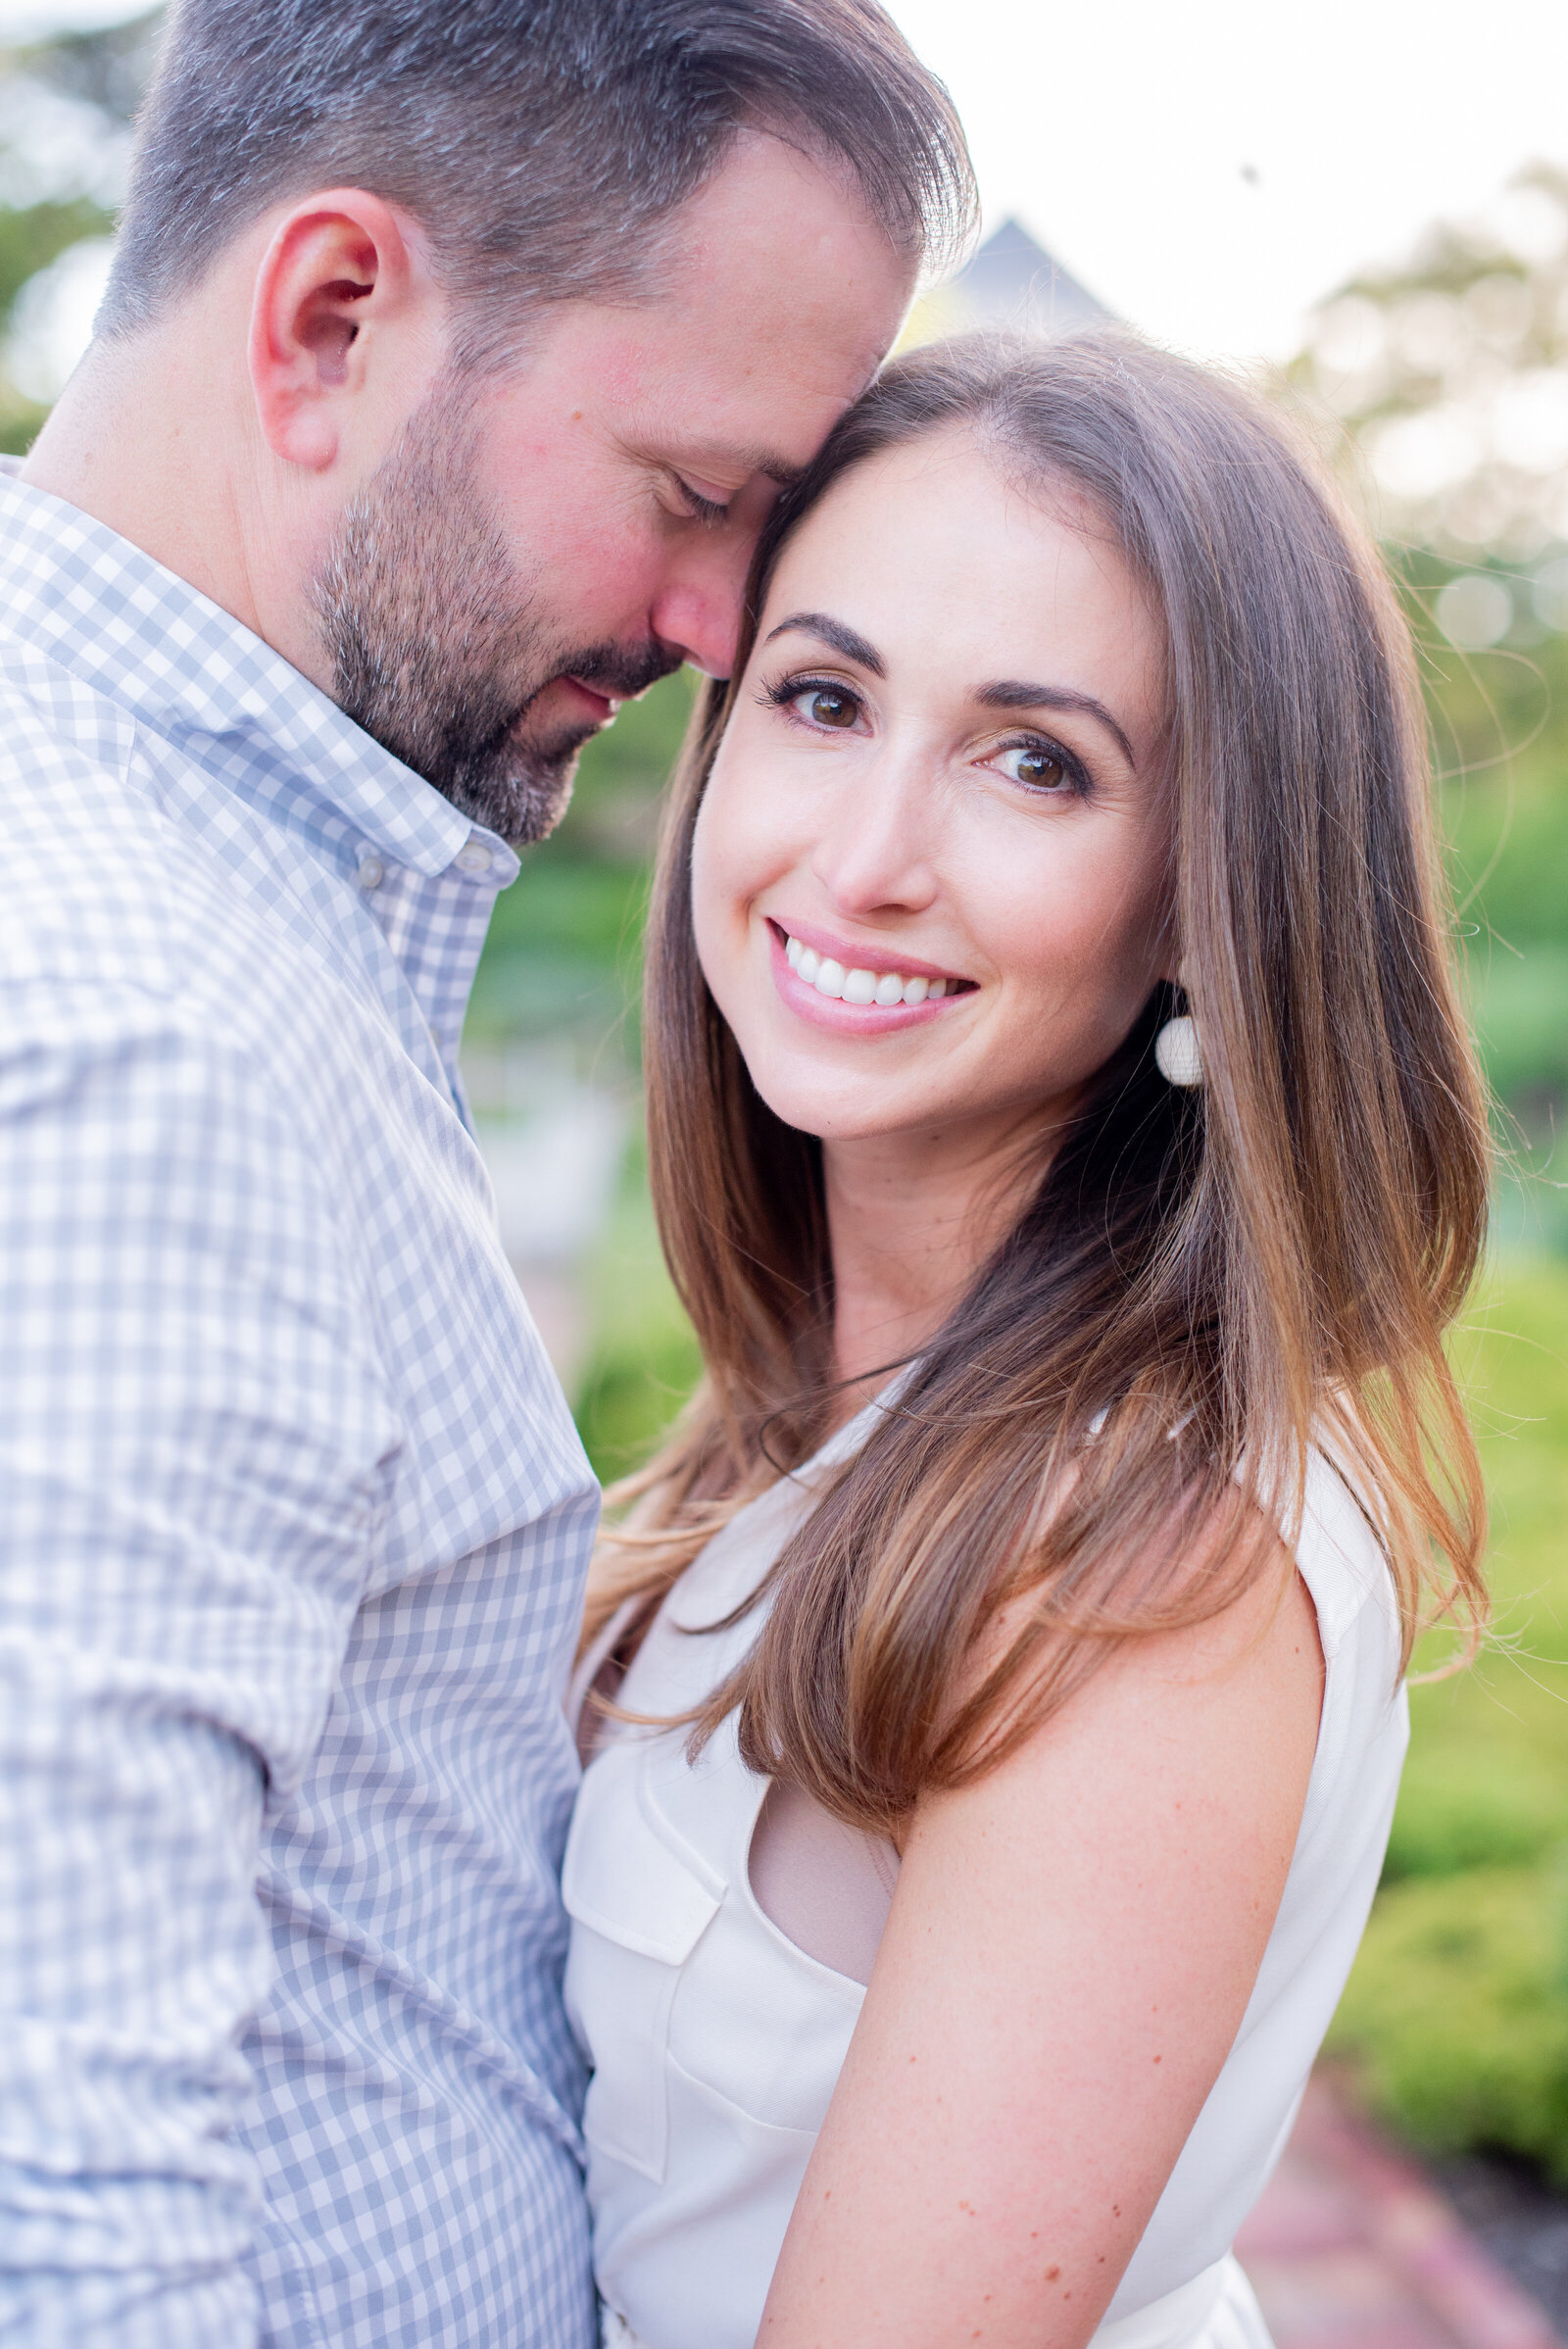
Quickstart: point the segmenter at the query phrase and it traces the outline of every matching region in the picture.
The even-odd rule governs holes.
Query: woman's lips
[[[939,1017],[956,999],[976,992],[974,984],[929,964],[906,957],[895,963],[885,950],[878,950],[875,965],[866,947],[857,949],[812,930],[808,936],[768,919],[770,960],[775,986],[790,1007],[812,1023],[840,1033],[885,1033]],[[822,947],[809,943],[810,937],[822,940]],[[838,954],[821,950],[836,945]]]
[[[878,972],[898,970],[907,977],[920,976],[929,981],[946,980],[949,992],[972,991],[973,983],[944,966],[901,954],[896,956],[893,949],[843,940],[812,923],[794,924],[768,916],[768,925],[783,947],[793,935],[804,948],[813,950],[820,958],[832,958],[848,971],[860,966]]]

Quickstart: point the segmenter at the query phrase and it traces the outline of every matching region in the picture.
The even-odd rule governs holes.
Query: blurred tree
[[[48,409],[12,379],[7,349],[23,291],[73,248],[110,233],[122,171],[128,126],[149,73],[163,12],[159,8],[122,24],[86,32],[67,32],[0,55],[0,447],[15,454],[26,449]]]
[[[1478,1029],[1518,1176],[1502,1184],[1494,1229],[1504,1246],[1456,1347],[1477,1413],[1494,1509],[1490,1564],[1502,1637],[1468,1675],[1413,1691],[1414,1735],[1382,1893],[1330,2042],[1357,2060],[1367,2092],[1405,2132],[1440,2151],[1500,2146],[1568,2184],[1568,1595],[1562,1527],[1568,1472],[1568,1267],[1544,1252],[1568,1253],[1568,1199],[1555,1148],[1568,1091],[1568,171],[1538,166],[1523,173],[1486,220],[1434,227],[1404,267],[1360,274],[1320,308],[1284,388],[1305,411],[1380,527],[1416,627]]]
[[[1522,173],[1485,219],[1433,227],[1403,267],[1362,272],[1321,306],[1281,388],[1314,425],[1384,537],[1415,625],[1444,793],[1445,821],[1468,935],[1468,958],[1477,1022],[1494,1087],[1523,1128],[1535,1172],[1525,1223],[1538,1237],[1568,1246],[1568,1211],[1551,1164],[1557,1128],[1568,1102],[1568,171],[1540,164]]]
[[[121,24],[85,31],[68,30],[11,52],[17,70],[66,96],[94,108],[111,123],[131,124],[150,77],[165,13],[161,5]]]
[[[113,222],[108,209],[92,197],[84,194],[63,200],[46,199],[18,209],[0,208],[0,336],[8,333],[19,296],[29,280],[74,246],[86,239],[106,234]],[[19,389],[0,366],[0,450],[19,455],[27,449],[49,411]]]
[[[1306,348],[1288,372],[1295,389],[1347,426],[1365,461],[1385,536],[1424,545],[1461,561],[1482,555],[1528,563],[1568,535],[1568,171],[1539,164],[1521,174],[1488,217],[1468,223],[1435,225],[1404,267],[1358,275],[1315,312]]]
[[[585,748],[568,814],[552,839],[524,853],[519,880],[499,900],[474,990],[468,1032],[477,1038],[572,1034],[591,1051],[604,1044],[636,1064],[641,928],[653,840],[665,784],[679,748],[697,682],[693,672],[684,669],[622,708],[614,722]]]

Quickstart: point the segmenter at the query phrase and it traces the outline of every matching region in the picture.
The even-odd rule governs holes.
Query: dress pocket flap
[[[564,1863],[562,1894],[571,1919],[625,1949],[673,1967],[682,1965],[718,1910],[723,1885],[710,1886],[650,1818],[640,1783],[642,1760],[632,1738],[596,1756],[583,1781]]]

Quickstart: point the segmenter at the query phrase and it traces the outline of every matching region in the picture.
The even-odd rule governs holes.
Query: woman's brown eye
[[[858,704],[847,694],[829,689],[812,689],[804,696],[808,716],[814,722],[827,727],[846,728],[853,726],[858,712]]]
[[[1059,759],[1042,746],[1016,746],[1003,756],[1014,779],[1037,789],[1054,790],[1063,787],[1068,781],[1067,772]]]

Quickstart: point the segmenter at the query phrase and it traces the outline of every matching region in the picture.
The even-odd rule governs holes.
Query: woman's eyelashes
[[[973,761],[994,769],[1033,798],[1089,798],[1094,783],[1082,759],[1052,737],[1027,732],[987,747]],[[862,698],[842,680],[824,676],[804,676],[794,673],[762,688],[763,705],[781,710],[792,722],[819,735],[848,732],[856,728],[865,711]]]
[[[764,703],[784,710],[794,721],[820,732],[844,732],[854,727],[864,707],[858,695],[841,681],[823,677],[802,677],[796,674],[764,688]]]
[[[1087,797],[1093,785],[1083,762],[1061,745],[1046,737],[1026,736],[1004,743],[991,754],[988,762],[1034,795]]]

